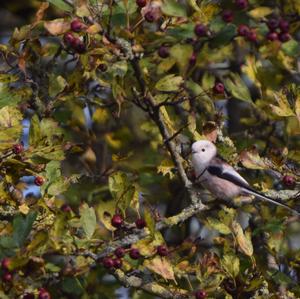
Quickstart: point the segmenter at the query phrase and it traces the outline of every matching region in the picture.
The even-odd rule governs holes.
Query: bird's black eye
[[[206,149],[202,148],[202,152],[205,152],[205,150]]]

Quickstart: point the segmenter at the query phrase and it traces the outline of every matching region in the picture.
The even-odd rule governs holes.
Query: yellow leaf
[[[86,32],[90,34],[95,34],[99,33],[102,29],[100,25],[101,24],[96,23],[87,28]]]
[[[278,105],[276,105],[270,104],[270,107],[273,113],[281,117],[284,117],[295,116],[295,114],[291,108],[288,101],[286,97],[282,92],[278,93],[279,92],[274,92],[273,94],[276,101]]]
[[[175,278],[173,268],[170,262],[164,257],[161,257],[157,256],[152,259],[148,259],[144,261],[144,266],[148,268],[148,269],[161,276],[165,279],[168,280],[175,280]]]
[[[157,172],[163,174],[163,176],[165,176],[169,175],[169,176],[171,180],[174,176],[174,172],[173,174],[172,169],[174,169],[174,165],[172,161],[168,159],[164,159],[161,163],[157,168]]]
[[[244,151],[240,153],[240,160],[244,167],[248,168],[249,169],[264,169],[268,168],[268,165],[265,163],[268,161],[264,161],[264,159],[260,157],[258,153],[254,150],[250,151],[244,150]]]
[[[52,21],[50,21],[44,22],[44,26],[47,31],[51,34],[54,35],[58,35],[62,34],[66,32],[70,29],[70,25],[69,22],[68,22],[61,18],[62,19],[56,19]]]
[[[264,17],[272,13],[273,11],[274,10],[269,7],[265,7],[261,6],[261,7],[256,8],[248,12],[248,13],[252,18],[259,19]]]
[[[28,213],[30,209],[26,204],[23,204],[19,206],[19,210],[22,214],[26,214],[24,215],[28,214]]]
[[[245,255],[252,256],[253,254],[253,248],[251,240],[251,235],[248,233],[245,235],[242,228],[238,222],[234,221],[233,220],[232,227],[234,233],[240,249]]]

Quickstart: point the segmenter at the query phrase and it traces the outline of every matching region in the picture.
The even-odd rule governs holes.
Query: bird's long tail
[[[243,188],[244,192],[248,194],[253,195],[262,200],[264,200],[277,205],[285,208],[292,212],[292,213],[297,215],[300,216],[300,212],[292,208],[285,204],[280,202],[257,191],[249,188],[250,189]]]

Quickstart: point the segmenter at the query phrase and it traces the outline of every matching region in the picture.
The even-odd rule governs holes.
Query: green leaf
[[[130,181],[127,175],[123,172],[119,171],[112,174],[109,178],[109,188],[111,193],[113,197],[117,203],[117,207],[121,209],[124,215],[126,210],[135,196],[135,187]]]
[[[67,277],[62,280],[62,285],[61,289],[68,294],[73,294],[77,296],[80,296],[84,291],[83,287],[78,278],[71,277]]]
[[[183,83],[183,78],[180,76],[176,76],[173,74],[165,76],[156,83],[155,88],[160,91],[169,92],[177,91],[182,83]]]
[[[67,84],[67,81],[61,76],[56,76],[55,74],[51,74],[49,78],[49,93],[50,97],[54,97],[64,90]]]
[[[206,225],[210,227],[211,228],[216,230],[222,234],[229,234],[231,233],[231,229],[228,226],[217,219],[209,217],[207,219]]]
[[[69,4],[68,5],[65,1],[61,0],[48,0],[46,1],[54,5],[60,9],[67,12],[71,12],[73,11],[73,7]]]
[[[151,212],[148,208],[145,208],[144,215],[145,221],[150,232],[150,235],[153,239],[155,235],[155,222],[153,216]]]
[[[235,37],[236,33],[236,26],[232,24],[230,24],[226,26],[221,30],[220,30],[212,40],[210,44],[210,46],[214,48],[226,45],[227,44]]]
[[[186,69],[189,64],[188,65],[189,60],[192,55],[193,51],[193,47],[190,45],[175,44],[170,50],[170,56],[176,60],[176,62],[180,69],[181,73],[183,73]]]
[[[240,266],[240,262],[238,257],[231,253],[228,253],[224,255],[222,261],[221,259],[221,264],[224,270],[234,278],[238,275]]]
[[[278,105],[276,105],[270,104],[270,107],[273,113],[280,117],[286,117],[295,116],[295,114],[293,110],[292,110],[288,101],[285,94],[282,92],[274,92],[273,94],[276,101]]]
[[[41,138],[41,132],[39,119],[37,115],[35,114],[31,119],[30,127],[29,138],[29,145],[32,146],[38,146],[39,142]]]
[[[161,9],[164,14],[169,16],[180,17],[186,17],[187,15],[186,9],[184,5],[181,4],[174,0],[164,0],[162,4]]]
[[[300,44],[296,40],[292,39],[291,40],[287,42],[282,44],[281,48],[282,50],[286,55],[294,57],[295,56],[299,54],[300,50]]]
[[[95,211],[93,207],[89,207],[87,204],[83,204],[80,210],[81,217],[80,218],[80,222],[82,226],[86,236],[89,240],[92,237],[96,228],[96,224],[97,224]]]
[[[238,74],[231,73],[231,78],[229,78],[225,79],[224,82],[226,89],[236,98],[243,101],[252,102],[251,96],[247,86]]]
[[[16,243],[19,247],[21,247],[29,234],[31,230],[33,224],[37,216],[37,212],[30,212],[26,217],[19,215],[16,216],[13,221],[13,238]]]

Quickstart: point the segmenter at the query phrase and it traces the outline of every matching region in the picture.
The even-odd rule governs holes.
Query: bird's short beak
[[[196,151],[192,151],[192,154],[196,154],[197,152]]]

